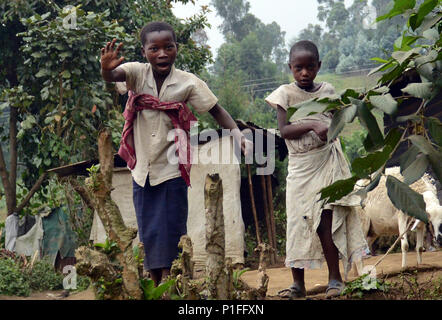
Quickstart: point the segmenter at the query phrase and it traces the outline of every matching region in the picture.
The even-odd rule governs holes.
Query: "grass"
[[[354,75],[334,74],[328,73],[330,74],[318,74],[316,80],[319,82],[323,81],[331,83],[335,88],[337,92],[350,88],[364,88],[368,89],[373,87],[377,84],[378,76]]]

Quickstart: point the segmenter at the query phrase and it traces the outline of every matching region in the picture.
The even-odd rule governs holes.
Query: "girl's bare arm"
[[[325,124],[319,121],[311,120],[313,121],[306,121],[302,123],[294,125],[295,124],[290,124],[287,120],[287,113],[285,109],[278,105],[277,113],[278,125],[279,130],[282,138],[287,139],[297,139],[306,133],[312,130],[318,135],[321,140],[326,141],[328,128]]]

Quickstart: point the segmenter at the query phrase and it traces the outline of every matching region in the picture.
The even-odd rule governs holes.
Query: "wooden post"
[[[251,173],[251,169],[249,164],[247,164],[248,180],[249,187],[250,199],[252,207],[252,211],[254,219],[255,224],[256,234],[258,244],[260,244],[262,243],[259,230],[259,227],[257,215],[255,203],[253,189],[252,178]]]
[[[269,212],[271,225],[272,229],[272,233],[273,237],[272,236],[273,241],[273,245],[272,245],[275,250],[274,254],[276,259],[277,253],[277,247],[276,230],[274,216],[273,200],[273,196],[271,180],[271,176],[267,174],[266,178],[267,188],[267,195],[269,206]]]
[[[266,220],[267,232],[270,246],[273,247],[273,234],[270,219],[268,208],[267,190],[266,185],[265,178],[262,174],[260,177],[262,190],[264,207],[264,211]],[[276,262],[275,259],[273,252],[270,255],[270,263],[273,264]]]
[[[223,209],[223,193],[222,182],[218,174],[207,174],[205,182],[205,190],[204,188],[205,200],[206,230],[206,250],[207,254],[206,267],[206,274],[208,281],[208,289],[210,298],[224,300],[230,299],[231,293],[229,290],[229,279],[225,271],[225,235]]]

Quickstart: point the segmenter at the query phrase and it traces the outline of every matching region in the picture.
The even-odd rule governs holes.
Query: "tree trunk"
[[[218,174],[211,175],[207,174],[205,184],[205,202],[206,224],[206,250],[207,254],[206,269],[206,276],[208,280],[208,289],[210,298],[225,300],[230,299],[231,293],[229,290],[228,277],[225,271],[225,235],[223,209],[223,195],[222,182]]]
[[[107,130],[103,130],[99,135],[98,142],[98,146],[100,166],[100,173],[93,175],[86,179],[87,194],[89,195],[90,202],[96,211],[102,222],[108,236],[110,240],[116,242],[121,252],[117,257],[123,269],[122,276],[124,290],[127,298],[141,299],[142,295],[139,283],[138,267],[133,255],[132,243],[137,233],[135,229],[126,227],[123,220],[120,212],[117,206],[111,198],[112,183],[113,157],[111,135]]]

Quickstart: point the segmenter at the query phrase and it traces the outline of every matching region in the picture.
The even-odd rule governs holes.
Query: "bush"
[[[40,291],[51,290],[56,290],[63,289],[63,275],[55,271],[55,270],[52,264],[46,260],[36,261],[31,271],[27,273],[26,277],[32,290]]]
[[[7,258],[8,259],[0,259],[0,294],[8,295],[29,296],[30,292],[30,288],[29,283],[17,264],[11,259]]]

